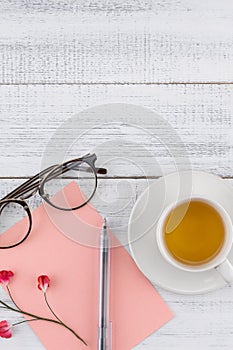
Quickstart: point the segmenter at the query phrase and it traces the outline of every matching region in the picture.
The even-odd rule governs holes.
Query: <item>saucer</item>
[[[216,290],[225,286],[226,283],[220,274],[214,269],[203,272],[189,272],[183,271],[169,264],[162,256],[159,250],[156,239],[156,233],[157,221],[164,208],[182,196],[180,192],[185,188],[194,196],[205,196],[219,203],[228,213],[233,223],[233,189],[228,185],[219,176],[197,171],[186,171],[178,173],[173,173],[163,177],[151,184],[141,195],[137,201],[131,213],[129,221],[128,236],[129,245],[132,256],[139,268],[151,282],[165,289],[176,293],[187,294],[201,294]],[[229,261],[233,264],[233,247],[228,256]]]

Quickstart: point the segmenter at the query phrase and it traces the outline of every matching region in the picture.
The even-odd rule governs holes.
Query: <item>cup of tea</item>
[[[162,255],[169,263],[178,268],[190,272],[200,272],[215,269],[219,272],[228,283],[233,282],[233,267],[227,258],[232,247],[233,239],[233,230],[231,218],[223,207],[219,204],[211,199],[199,197],[190,197],[171,204],[165,208],[160,217],[157,224],[156,237],[159,249]]]

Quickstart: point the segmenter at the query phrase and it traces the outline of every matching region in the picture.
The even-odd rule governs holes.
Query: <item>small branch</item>
[[[24,323],[34,321],[38,321],[38,319],[36,318],[32,318],[34,319],[25,320],[12,324],[12,326],[16,326]]]
[[[21,309],[16,303],[12,295],[8,285],[6,287],[10,298],[11,300],[17,308],[18,309],[21,311]]]
[[[21,309],[17,309],[10,306],[4,302],[0,300],[0,303],[8,309],[19,313],[21,314],[35,318],[38,320],[41,320],[50,322],[63,326],[79,339],[84,344],[87,346],[87,343],[72,329],[65,324],[60,322],[57,320],[41,317],[22,310]]]
[[[47,306],[51,312],[58,321],[63,324],[63,322],[61,320],[55,313],[52,309],[48,301],[47,296],[45,291],[44,294],[44,298]]]

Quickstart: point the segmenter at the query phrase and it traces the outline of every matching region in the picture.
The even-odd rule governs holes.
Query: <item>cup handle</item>
[[[217,265],[216,269],[222,276],[227,283],[232,283],[233,281],[233,267],[231,263],[226,259],[225,261],[218,266]]]

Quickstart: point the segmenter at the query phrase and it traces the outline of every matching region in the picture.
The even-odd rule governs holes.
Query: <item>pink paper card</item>
[[[28,239],[18,247],[1,251],[0,270],[12,270],[15,274],[10,283],[10,287],[16,302],[22,309],[44,317],[53,318],[44,302],[42,292],[37,289],[37,277],[42,274],[48,275],[52,281],[47,293],[49,302],[57,315],[68,325],[72,328],[87,342],[88,346],[84,345],[68,331],[59,325],[43,321],[36,321],[29,323],[47,350],[61,350],[66,349],[73,350],[84,349],[97,350],[98,314],[99,250],[87,243],[98,241],[99,234],[103,220],[96,210],[89,204],[74,212],[64,212],[54,209],[52,221],[43,204],[33,211],[33,226],[32,231]],[[112,322],[113,350],[130,350],[144,339],[163,325],[173,317],[172,313],[152,285],[139,270],[123,246],[119,246],[111,250],[111,291],[110,318]],[[73,198],[80,196],[79,189],[73,182],[63,190]],[[64,230],[70,230],[69,235],[81,242],[85,234],[84,244],[75,242],[63,234]],[[14,235],[22,222],[18,223],[8,230],[7,234]],[[74,214],[77,219],[73,227]]]

